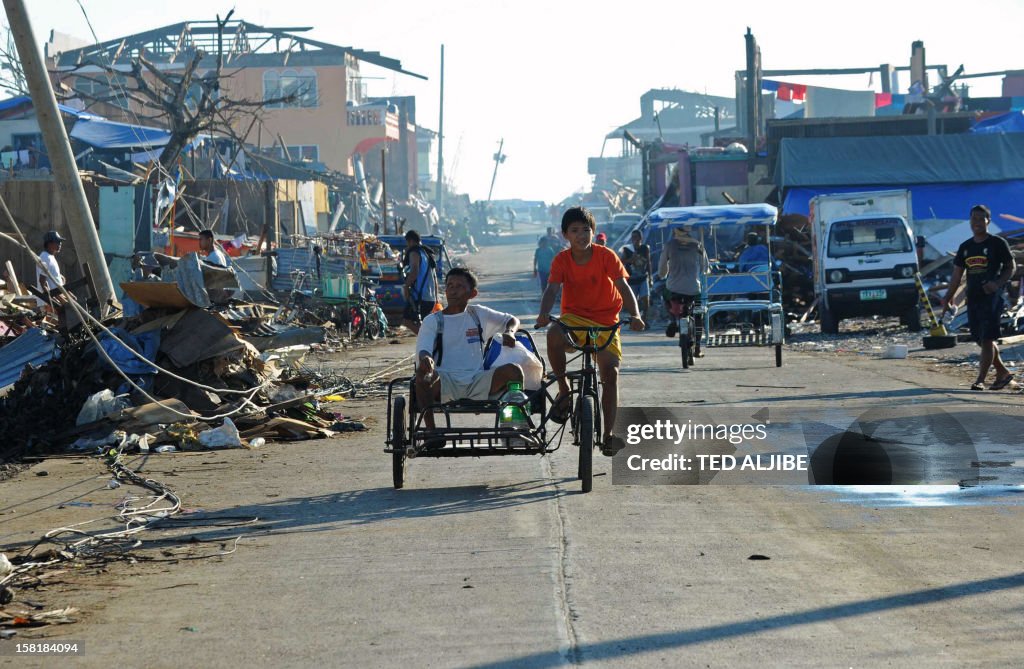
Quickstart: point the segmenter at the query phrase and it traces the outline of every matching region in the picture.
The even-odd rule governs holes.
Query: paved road
[[[413,461],[405,490],[393,491],[380,423],[369,433],[328,441],[270,445],[263,449],[153,458],[138,463],[151,477],[174,484],[198,518],[164,548],[206,554],[219,548],[218,539],[241,536],[236,553],[220,559],[118,566],[47,596],[86,610],[83,622],[48,632],[88,642],[81,666],[299,666],[551,667],[575,664],[612,667],[685,666],[1020,666],[1024,661],[1024,571],[1021,487],[892,487],[865,489],[745,485],[611,485],[611,460],[597,456],[594,493],[579,495],[574,448],[566,445],[550,457]],[[623,405],[730,411],[805,411],[839,431],[846,415],[874,424],[875,434],[916,446],[917,463],[940,479],[960,471],[917,439],[936,435],[892,410],[909,407],[913,416],[949,411],[978,438],[975,474],[994,477],[989,483],[1016,483],[1024,457],[994,426],[1019,424],[1021,400],[1007,395],[978,396],[958,389],[956,379],[919,365],[854,356],[789,354],[779,370],[767,349],[713,351],[690,372],[677,369],[678,353],[671,341],[655,331],[626,335]],[[55,509],[69,498],[107,506],[121,496],[104,488],[101,465],[48,462],[48,481],[27,475],[5,485],[18,500],[0,505],[0,544],[31,540],[26,530],[66,523],[91,509]],[[525,233],[470,260],[485,276],[482,300],[525,317],[535,315],[538,300],[526,275],[533,236]],[[412,353],[411,341],[366,352],[380,364]],[[383,415],[383,403],[372,399],[344,403],[347,413]],[[255,525],[229,526],[244,517],[259,517]]]

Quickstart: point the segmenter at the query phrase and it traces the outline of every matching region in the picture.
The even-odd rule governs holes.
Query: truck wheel
[[[915,303],[906,313],[903,319],[907,327],[909,332],[919,332],[922,328],[920,308],[918,304]]]
[[[838,334],[839,328],[839,320],[831,309],[824,305],[819,305],[819,316],[820,332],[823,334]]]

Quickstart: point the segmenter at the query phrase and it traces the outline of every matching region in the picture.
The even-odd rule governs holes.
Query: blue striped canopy
[[[648,218],[653,229],[691,225],[695,227],[710,227],[714,225],[775,225],[777,218],[777,208],[767,204],[738,204],[734,205],[721,205],[659,208],[652,212]]]

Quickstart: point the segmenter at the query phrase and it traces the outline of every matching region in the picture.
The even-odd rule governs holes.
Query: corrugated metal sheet
[[[34,328],[25,332],[13,341],[0,349],[0,395],[19,379],[26,365],[37,367],[60,355],[54,334],[38,328]]]

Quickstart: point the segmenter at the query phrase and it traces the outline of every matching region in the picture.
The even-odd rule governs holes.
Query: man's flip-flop
[[[970,390],[975,391],[983,391],[986,389],[985,388],[983,384],[979,382],[975,382],[970,386]]]
[[[562,395],[555,400],[547,415],[548,419],[558,424],[565,424],[569,418],[571,411],[571,395]]]
[[[1009,374],[1001,379],[997,379],[990,387],[990,390],[1001,390],[1008,386],[1012,382],[1014,378],[1014,374]]]

